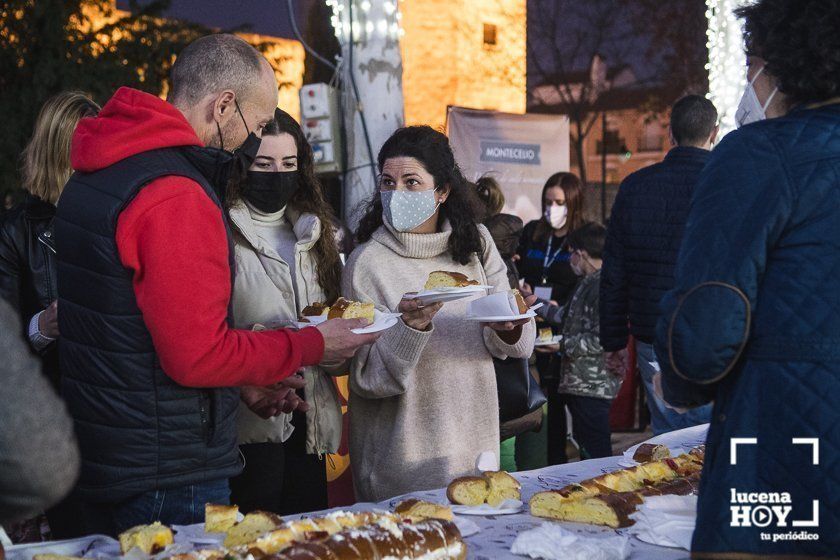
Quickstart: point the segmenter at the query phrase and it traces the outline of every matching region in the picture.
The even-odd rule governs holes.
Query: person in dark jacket
[[[33,135],[23,154],[23,186],[26,191],[24,200],[0,220],[0,296],[8,301],[18,314],[25,338],[33,351],[39,355],[43,372],[55,389],[59,389],[57,299],[58,295],[52,222],[61,192],[72,171],[70,163],[70,146],[73,133],[80,119],[97,115],[100,107],[80,92],[64,92],[53,97],[44,104],[36,121]],[[68,498],[47,512],[51,535],[55,540],[80,536],[83,531],[74,500]]]
[[[694,188],[717,134],[717,111],[710,101],[701,96],[688,95],[672,106],[670,128],[673,147],[662,162],[633,173],[622,182],[611,213],[601,281],[600,336],[610,370],[626,369],[625,364],[629,334],[635,338],[637,361],[645,390],[653,433],[657,434],[707,422],[712,408],[705,406],[681,413],[668,407],[653,391],[652,380],[659,368],[652,346],[661,297],[674,286],[673,274]]]
[[[736,11],[745,21],[748,85],[735,119],[746,125],[727,135],[715,149],[696,187],[675,273],[675,288],[665,296],[656,335],[656,350],[662,366],[661,383],[665,399],[675,406],[690,406],[715,401],[707,442],[692,550],[692,558],[836,558],[840,547],[840,360],[840,291],[837,280],[840,262],[840,36],[837,32],[840,3],[821,0],[760,0]]]
[[[561,305],[565,304],[576,286],[578,279],[570,265],[571,254],[565,246],[566,234],[582,226],[585,222],[583,209],[583,191],[580,179],[576,175],[566,172],[559,172],[549,177],[542,190],[542,216],[537,220],[532,221],[525,225],[517,251],[517,265],[521,276],[535,294],[544,299],[552,300]]]
[[[73,174],[61,195],[55,220],[57,246],[62,394],[75,421],[82,457],[81,477],[76,492],[83,504],[88,531],[111,534],[157,519],[166,524],[189,524],[202,521],[205,502],[224,503],[229,500],[228,479],[241,471],[236,425],[240,385],[281,386],[301,367],[350,358],[360,345],[372,342],[377,336],[353,334],[351,330],[367,323],[362,320],[332,320],[310,329],[253,331],[233,328],[231,306],[234,260],[231,235],[218,194],[231,170],[227,163],[251,160],[259,146],[258,132],[272,119],[278,100],[274,70],[261,54],[237,36],[220,34],[198,38],[179,54],[171,70],[169,101],[131,88],[120,88],[95,118],[82,120],[74,134],[72,152]],[[277,400],[289,394],[288,387],[278,387]],[[225,151],[242,145],[236,156]]]
[[[542,218],[530,222],[525,226],[517,252],[517,263],[521,276],[525,281],[522,290],[523,295],[535,294],[540,298],[561,306],[567,303],[578,282],[578,277],[574,272],[570,263],[572,253],[567,249],[566,240],[567,233],[585,225],[582,185],[580,179],[572,173],[558,172],[549,177],[542,190]],[[547,464],[560,464],[565,462],[566,428],[564,404],[558,400],[558,393],[561,359],[551,348],[536,347],[537,367],[543,389],[548,399],[547,416]]]
[[[52,97],[43,106],[36,121],[33,135],[23,154],[23,187],[27,192],[23,201],[5,215],[0,223],[0,296],[7,300],[18,313],[24,328],[24,334],[33,350],[40,355],[44,372],[57,389],[59,383],[57,346],[54,341],[58,338],[57,313],[57,289],[55,261],[55,246],[52,228],[55,206],[64,187],[72,172],[70,164],[70,146],[73,133],[80,119],[96,115],[100,107],[82,93],[66,92]]]

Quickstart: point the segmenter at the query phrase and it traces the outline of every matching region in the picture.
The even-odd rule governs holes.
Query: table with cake
[[[119,535],[119,540],[98,536],[61,542],[11,547],[6,553],[9,560],[72,560],[122,557],[134,560],[283,560],[408,559],[445,560],[515,558],[587,558],[595,556],[606,558],[684,558],[693,526],[693,507],[683,505],[680,548],[661,547],[655,531],[630,533],[654,518],[637,517],[650,502],[663,497],[690,497],[697,492],[704,456],[705,425],[662,435],[627,451],[624,456],[587,460],[525,472],[509,473],[498,470],[498,457],[477,457],[475,473],[452,480],[446,488],[420,491],[378,503],[358,503],[348,507],[281,518],[274,513],[257,511],[242,515],[236,505],[206,504],[204,524],[169,527],[159,523],[135,527]],[[368,321],[368,332],[390,328],[399,315],[375,309],[373,304],[340,298],[330,306],[315,303],[303,309],[297,328],[305,328],[333,318],[362,318]],[[494,321],[515,320],[535,316],[517,289],[472,299],[465,320]],[[434,271],[421,291],[404,296],[419,299],[421,305],[477,296],[489,287],[454,272]],[[549,330],[541,335],[543,342],[554,343]]]
[[[445,488],[417,492],[378,503],[358,503],[349,507],[282,518],[270,512],[253,512],[242,516],[235,505],[206,505],[206,524],[175,528],[157,524],[137,527],[120,535],[118,542],[105,538],[71,541],[12,547],[7,553],[9,560],[67,560],[121,556],[181,560],[261,560],[397,558],[440,559],[491,559],[528,557],[530,534],[548,524],[585,539],[587,546],[619,537],[624,538],[626,558],[669,559],[687,558],[687,550],[646,544],[632,534],[634,512],[652,497],[665,495],[682,496],[696,494],[704,456],[703,447],[706,425],[665,434],[636,447],[629,463],[626,455],[588,460],[523,472],[487,471],[454,480]],[[557,550],[557,557],[567,557],[577,545],[571,543],[568,551]],[[521,506],[512,510],[503,508],[517,503]],[[535,541],[535,551],[546,543]],[[459,513],[473,509],[470,515]]]

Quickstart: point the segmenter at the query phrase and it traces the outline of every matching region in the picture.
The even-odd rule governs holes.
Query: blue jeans
[[[655,374],[660,372],[655,352],[652,345],[636,341],[637,362],[645,388],[648,406],[651,417],[651,427],[654,435],[672,431],[710,422],[712,407],[712,403],[691,409],[683,414],[667,407],[662,399],[655,395],[652,381]]]
[[[138,495],[119,503],[84,503],[83,508],[86,528],[88,533],[116,535],[132,527],[159,521],[167,525],[185,525],[199,523],[204,520],[205,503],[229,504],[230,492],[227,478],[204,483],[179,487],[149,491]]]

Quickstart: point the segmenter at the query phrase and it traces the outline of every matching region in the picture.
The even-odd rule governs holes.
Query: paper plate
[[[418,299],[423,306],[427,305],[452,301],[468,298],[481,293],[493,287],[480,285],[482,286],[470,286],[455,288],[444,288],[433,290],[423,290],[419,292],[406,294],[404,296],[405,299]]]
[[[703,424],[675,431],[661,434],[641,443],[632,446],[623,453],[623,457],[619,460],[619,465],[625,467],[631,467],[639,464],[637,461],[633,460],[633,456],[640,445],[644,443],[659,444],[665,445],[669,448],[672,457],[688,452],[693,448],[706,442],[709,424]]]
[[[493,289],[493,286],[485,285],[468,285],[470,286],[454,287],[443,287],[430,290],[424,290],[418,293],[420,294],[429,293],[463,293],[480,292],[489,289]]]
[[[532,318],[537,316],[534,311],[528,311],[528,313],[510,316],[506,315],[492,316],[473,316],[467,315],[466,319],[470,321],[491,322],[504,322]]]
[[[493,507],[488,504],[483,504],[479,506],[451,505],[453,513],[460,515],[495,516],[496,515],[509,515],[519,513],[523,510],[524,505],[522,501],[516,500],[506,500],[497,507]]]
[[[380,312],[379,310],[375,310],[374,315],[374,321],[371,325],[362,328],[352,329],[352,332],[356,334],[367,334],[379,332],[394,327],[402,313],[394,313]]]
[[[304,324],[316,325],[320,324],[328,320],[328,316],[326,314],[322,315],[316,316],[311,316],[307,317],[308,322],[300,322]]]

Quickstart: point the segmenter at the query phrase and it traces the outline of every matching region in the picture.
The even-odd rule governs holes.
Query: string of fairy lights
[[[720,118],[720,137],[736,127],[735,115],[740,98],[746,85],[746,59],[743,48],[742,31],[742,23],[734,16],[734,10],[747,3],[747,0],[706,0],[708,25],[707,34],[707,45],[709,56],[706,66],[709,76],[709,92],[707,96],[715,105],[718,110]]]
[[[326,0],[326,5],[332,9],[331,23],[337,38],[342,42],[352,36],[354,43],[366,42],[375,39],[382,39],[396,42],[405,34],[400,24],[402,16],[399,10],[397,0],[385,0],[381,5],[382,9],[372,10],[373,6],[370,0]]]

